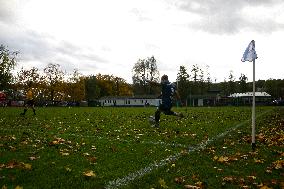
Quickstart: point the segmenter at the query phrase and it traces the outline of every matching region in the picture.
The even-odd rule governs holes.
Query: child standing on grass
[[[167,75],[163,75],[161,78],[161,95],[158,97],[161,97],[162,101],[162,102],[157,109],[155,113],[154,122],[155,120],[155,127],[159,127],[160,115],[162,111],[165,115],[172,115],[176,116],[183,117],[183,114],[181,113],[173,112],[171,109],[173,104],[173,100],[175,96],[178,99],[180,99],[180,97],[175,85],[176,84],[171,83],[168,81],[168,77]]]
[[[35,103],[33,95],[32,84],[30,81],[28,84],[28,89],[26,95],[26,99],[24,107],[24,112],[20,114],[24,116],[28,109],[29,108],[30,108],[34,111],[33,112],[35,116],[36,114],[34,106]]]

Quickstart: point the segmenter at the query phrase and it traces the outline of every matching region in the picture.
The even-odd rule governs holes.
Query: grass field
[[[251,107],[182,108],[174,109],[185,114],[185,118],[180,119],[176,117],[161,115],[160,129],[151,127],[148,122],[148,117],[154,113],[155,108],[65,108],[38,108],[36,117],[30,109],[25,117],[19,115],[22,109],[18,108],[0,108],[0,187],[5,188],[93,188],[144,188],[148,189],[156,188],[284,188],[284,109],[277,107],[256,107],[257,149],[253,152],[251,148]]]

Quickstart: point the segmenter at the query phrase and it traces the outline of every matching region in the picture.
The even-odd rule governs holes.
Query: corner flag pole
[[[249,44],[245,51],[241,60],[243,62],[247,61],[252,62],[253,62],[253,94],[252,111],[252,150],[254,151],[256,147],[255,138],[255,59],[257,59],[257,55],[255,49],[255,42],[253,39]]]
[[[255,140],[255,58],[253,61],[253,95],[252,110],[252,147],[253,151],[254,151],[256,147]]]

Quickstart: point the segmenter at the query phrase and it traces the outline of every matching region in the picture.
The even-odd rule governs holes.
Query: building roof
[[[229,96],[229,97],[233,98],[240,97],[251,97],[253,96],[253,92],[247,92],[245,93],[234,93]],[[265,92],[255,92],[255,96],[258,97],[271,97],[271,95]]]
[[[107,100],[122,99],[160,99],[156,96],[158,95],[142,95],[140,96],[108,96],[102,97],[98,100]]]

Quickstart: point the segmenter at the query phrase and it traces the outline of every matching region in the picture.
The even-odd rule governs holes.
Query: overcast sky
[[[153,56],[157,59],[157,64],[160,75],[168,74],[171,81],[175,80],[180,65],[187,67],[189,74],[192,65],[196,64],[204,70],[209,66],[209,72],[213,81],[221,82],[228,79],[231,70],[236,79],[243,73],[252,81],[252,62],[241,62],[242,55],[251,40],[255,40],[258,57],[256,61],[256,79],[284,79],[284,0],[278,0],[0,0],[0,43],[8,47],[12,51],[20,51],[18,68],[23,67],[28,69],[32,67],[43,68],[49,63],[60,64],[63,70],[71,73],[75,68],[84,75],[109,74],[124,78],[127,82],[131,83],[132,69],[137,60]]]

